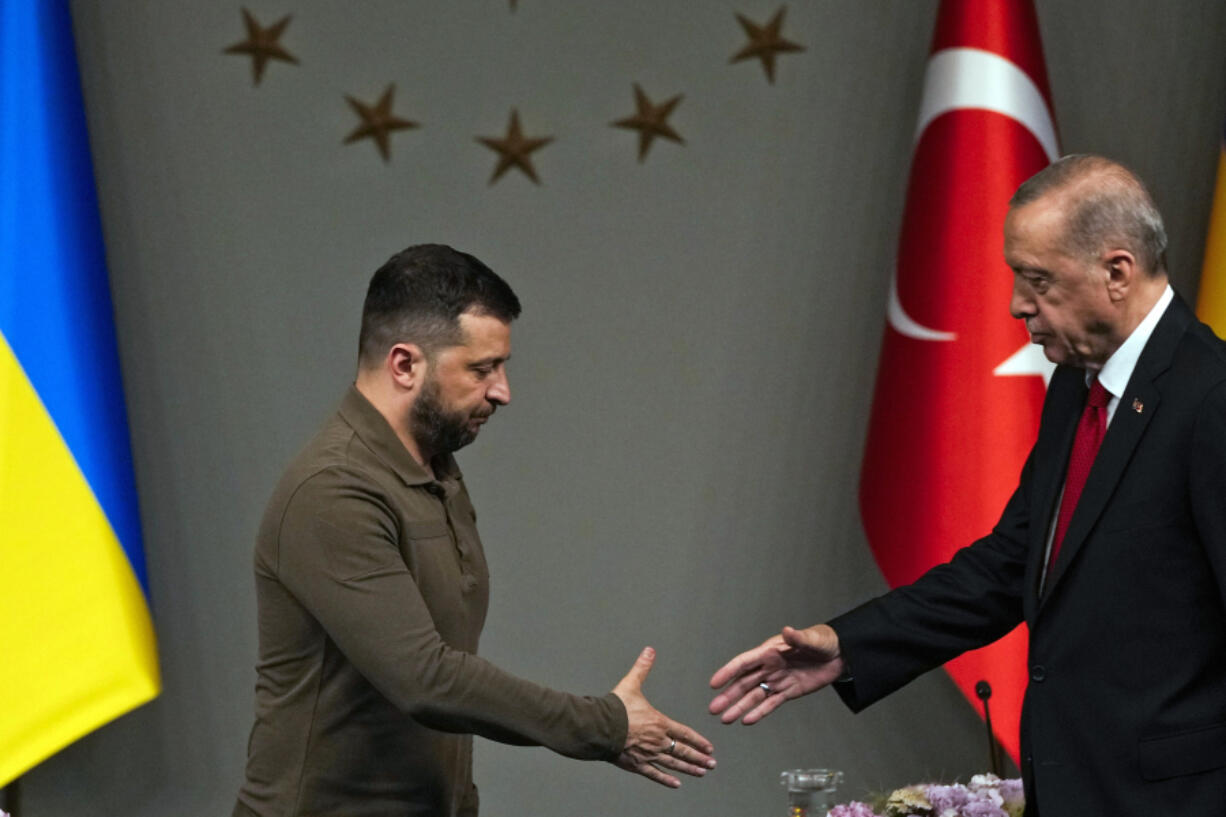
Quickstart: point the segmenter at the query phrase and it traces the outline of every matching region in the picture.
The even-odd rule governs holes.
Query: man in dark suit
[[[1029,679],[1022,719],[1022,766],[1029,816],[1219,814],[1226,812],[1226,345],[1198,320],[1167,284],[1164,227],[1145,186],[1127,168],[1097,156],[1071,156],[1054,163],[1021,186],[1011,201],[1005,225],[1005,257],[1015,276],[1010,309],[1057,367],[1050,384],[1036,441],[1014,493],[993,531],[919,579],[821,625],[783,632],[733,659],[711,678],[713,688],[725,687],[709,707],[725,722],[755,723],[786,701],[832,684],[846,704],[857,712],[933,667],[1002,636],[1024,620],[1030,628]]]

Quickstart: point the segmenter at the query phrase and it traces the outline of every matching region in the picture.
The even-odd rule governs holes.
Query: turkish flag
[[[1058,149],[1036,17],[1031,0],[942,0],[928,64],[860,486],[861,516],[878,565],[891,586],[905,585],[991,530],[1014,488],[1036,434],[1050,365],[1029,341],[1024,326],[1007,313],[1013,276],[1003,259],[1003,225],[1009,199],[1019,184],[1056,158]],[[1000,641],[951,661],[945,668],[966,697],[979,709],[973,688],[981,678],[991,683],[995,737],[1018,761],[1020,709],[1026,682],[1026,636],[1024,624]]]

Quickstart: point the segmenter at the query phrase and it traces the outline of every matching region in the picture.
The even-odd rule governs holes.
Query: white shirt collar
[[[1118,401],[1126,388],[1141,354],[1157,324],[1174,297],[1174,291],[1168,283],[1162,295],[1140,323],[1122,344],[1108,359],[1098,374],[1098,379],[1111,395],[1113,401]],[[1088,385],[1093,378],[1093,374],[1087,371],[1086,380]]]

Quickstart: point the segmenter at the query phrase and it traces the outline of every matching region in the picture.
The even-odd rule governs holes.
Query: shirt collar
[[[1125,390],[1143,350],[1160,319],[1173,299],[1175,293],[1169,283],[1161,296],[1144,318],[1118,349],[1110,356],[1097,375],[1098,379],[1113,398],[1119,398]],[[1086,380],[1087,386],[1093,378],[1092,374],[1087,371]]]
[[[390,468],[408,485],[421,485],[437,481],[427,470],[413,458],[384,416],[355,386],[351,385],[345,395],[338,410],[343,419],[350,425],[361,440]],[[451,453],[434,458],[433,466],[438,482],[447,482],[460,479],[459,469]]]

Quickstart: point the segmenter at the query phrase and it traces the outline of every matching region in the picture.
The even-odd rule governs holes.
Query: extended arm
[[[397,545],[396,521],[374,492],[354,486],[354,480],[338,473],[322,472],[304,483],[291,501],[281,523],[278,576],[356,668],[389,702],[429,727],[445,731],[476,734],[507,743],[540,744],[571,758],[619,761],[632,749],[640,761],[634,770],[664,784],[677,785],[676,779],[659,769],[700,775],[710,764],[710,744],[692,730],[661,715],[648,705],[639,688],[646,671],[632,671],[613,692],[601,697],[576,696],[543,687],[506,672],[474,654],[449,646],[439,634],[426,602]]]
[[[912,584],[897,589],[828,622],[800,630],[788,627],[756,648],[737,656],[713,675],[710,686],[725,689],[710,703],[710,711],[727,724],[741,718],[745,724],[753,724],[786,702],[823,688],[845,676],[849,667],[855,677],[835,686],[848,705],[857,711],[959,653],[1000,638],[1023,619],[1022,598],[1027,551],[1028,479],[1031,465],[1028,460],[1020,483],[992,534],[959,551],[951,561],[933,568]]]

